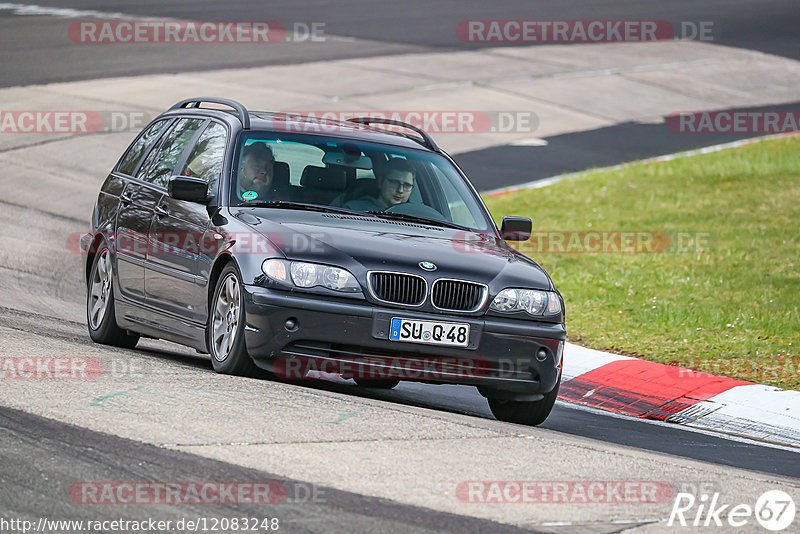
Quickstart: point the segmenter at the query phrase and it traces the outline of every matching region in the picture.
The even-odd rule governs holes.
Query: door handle
[[[157,205],[154,209],[155,213],[160,217],[167,216],[169,215],[169,211],[165,206],[161,205]]]

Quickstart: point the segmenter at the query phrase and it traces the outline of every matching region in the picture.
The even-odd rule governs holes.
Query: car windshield
[[[436,153],[384,144],[313,135],[255,132],[241,139],[230,189],[230,204],[234,206],[263,206],[273,202],[276,207],[292,208],[293,204],[310,204],[373,214],[379,213],[381,217],[434,222],[479,231],[492,229],[491,220],[477,196],[448,159]]]

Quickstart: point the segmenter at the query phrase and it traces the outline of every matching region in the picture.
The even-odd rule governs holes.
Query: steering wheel
[[[448,221],[440,212],[429,206],[419,203],[405,202],[393,205],[383,210],[383,211],[388,212],[429,218],[444,221]]]

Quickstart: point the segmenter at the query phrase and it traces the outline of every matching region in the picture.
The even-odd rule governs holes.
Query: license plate
[[[392,318],[389,339],[394,341],[466,347],[469,341],[469,324],[423,321],[399,318]]]

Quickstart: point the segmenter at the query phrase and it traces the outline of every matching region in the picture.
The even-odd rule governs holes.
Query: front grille
[[[420,276],[400,273],[384,272],[371,272],[369,276],[370,287],[375,297],[386,302],[397,304],[417,306],[422,304],[426,298],[427,285],[425,279]]]
[[[487,287],[484,285],[466,281],[444,279],[440,279],[434,283],[432,291],[432,301],[433,305],[440,309],[456,311],[472,311],[476,310],[482,306],[487,292]]]

